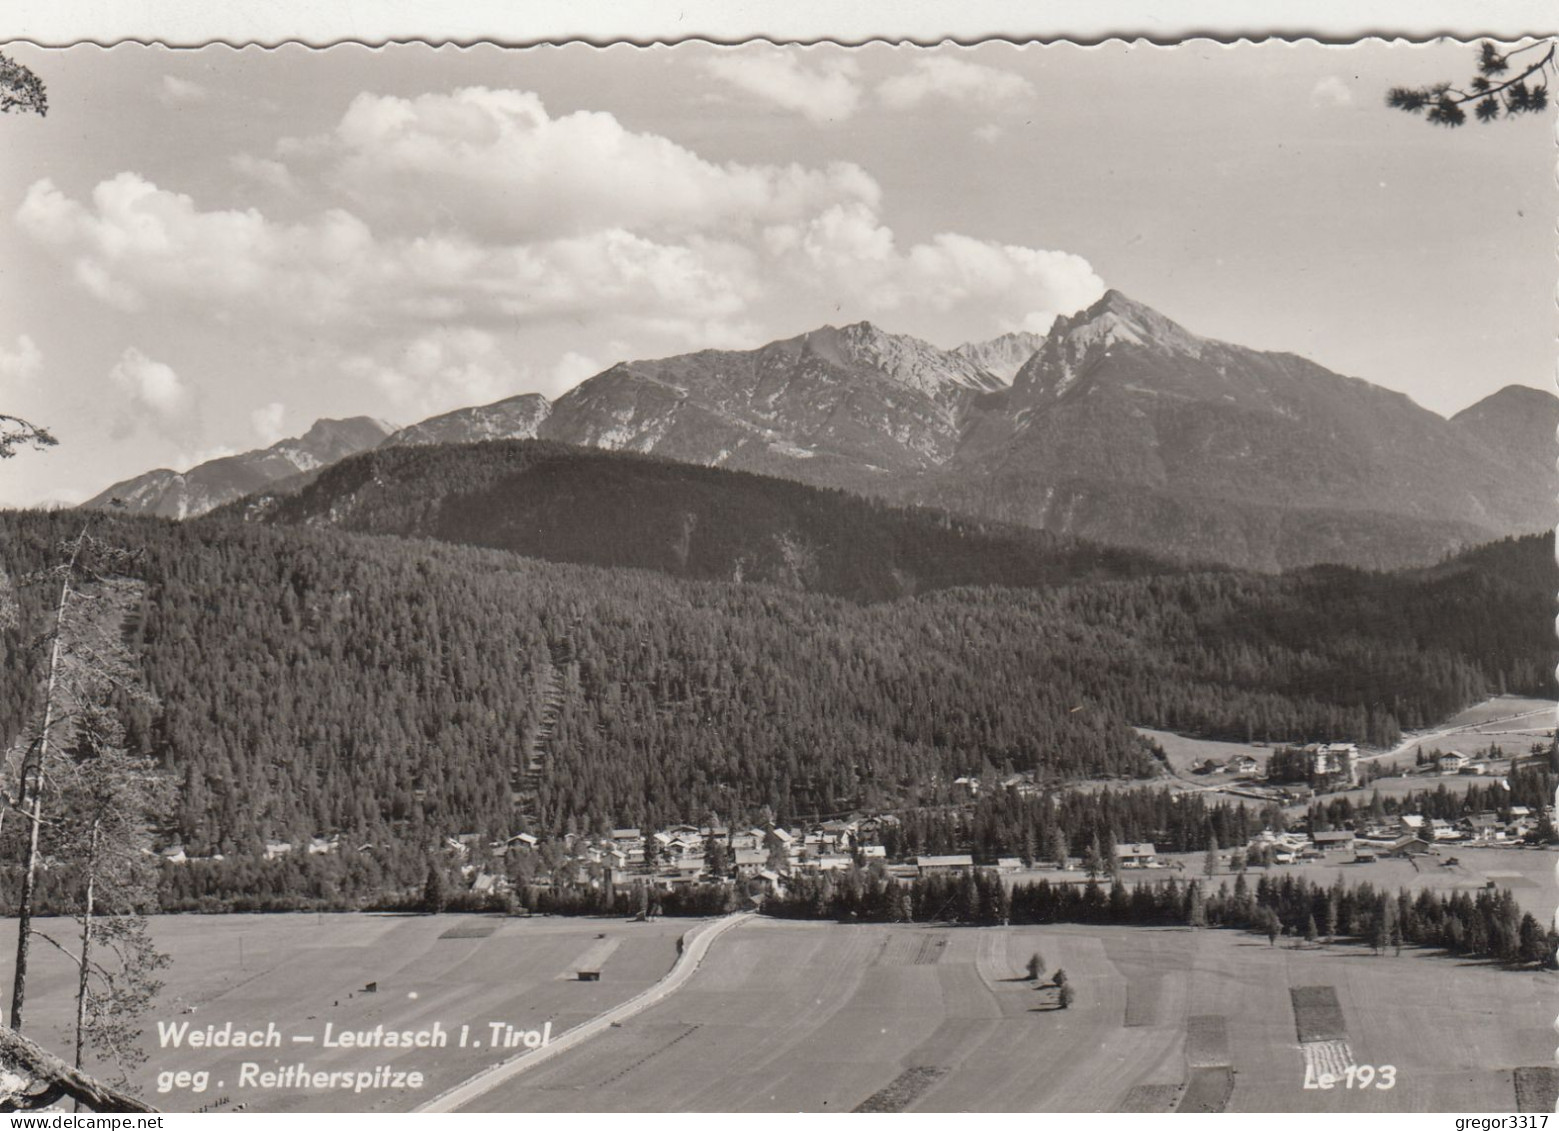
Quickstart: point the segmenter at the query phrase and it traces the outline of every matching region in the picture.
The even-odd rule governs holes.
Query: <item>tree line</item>
[[[1096,880],[1007,884],[994,872],[982,870],[926,875],[904,883],[879,870],[857,869],[845,873],[798,877],[782,895],[765,899],[761,910],[776,917],[884,922],[945,922],[972,925],[1073,923],[1239,929],[1309,942],[1347,940],[1369,945],[1378,953],[1407,944],[1436,948],[1453,955],[1519,965],[1553,966],[1559,936],[1520,908],[1508,890],[1469,892],[1401,891],[1393,894],[1366,882],[1347,884],[1340,878],[1328,886],[1294,876],[1262,876],[1252,885],[1243,874],[1211,891],[1203,880],[1103,884]]]

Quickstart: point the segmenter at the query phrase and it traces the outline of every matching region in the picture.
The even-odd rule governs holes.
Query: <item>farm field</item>
[[[700,921],[691,919],[630,923],[612,919],[391,914],[279,915],[157,916],[153,934],[174,960],[162,974],[166,986],[144,1024],[148,1062],[130,1076],[139,1093],[164,1111],[190,1111],[228,1096],[224,1110],[291,1111],[403,1111],[524,1048],[492,1049],[488,1024],[498,1020],[525,1031],[551,1024],[553,1037],[649,987],[672,966],[679,937]],[[27,1033],[60,1052],[72,1047],[74,971],[54,947],[35,941],[28,988]],[[239,1065],[258,1061],[264,1070],[305,1062],[311,1071],[368,1071],[380,1065],[425,1073],[423,1088],[364,1091],[239,1087]],[[283,1048],[158,1048],[158,1022],[255,1030],[276,1023]],[[450,1033],[445,1048],[323,1048],[324,1024],[349,1031],[423,1028],[438,1022]],[[156,1091],[159,1071],[209,1071],[207,1090]],[[9,920],[0,931],[0,978],[10,985],[16,926]],[[44,919],[40,928],[68,945],[68,923]],[[599,982],[572,980],[581,966],[600,969]],[[469,1025],[471,1046],[456,1048],[460,1026]],[[377,982],[377,992],[362,992],[369,981]],[[291,1041],[312,1034],[313,1043]]]
[[[754,920],[724,935],[682,990],[598,1038],[474,1099],[467,1111],[631,1111],[1068,1110],[1391,1111],[1510,1110],[1516,1106],[1516,1068],[1548,1084],[1555,975],[1500,970],[1416,952],[1382,958],[1356,947],[1289,949],[1234,932],[1079,926],[989,928],[828,924]],[[1304,1089],[1306,1064],[1394,1065],[1391,1090]],[[1048,968],[1065,967],[1077,996],[1071,1009],[1055,1009],[1055,993],[1021,979],[1024,962],[1038,949]]]
[[[1263,773],[1272,750],[1271,746],[1229,742],[1183,736],[1171,732],[1138,727],[1139,733],[1156,741],[1163,749],[1170,767],[1179,774],[1190,775],[1192,762],[1213,758],[1225,763],[1231,758],[1242,754],[1254,757],[1261,763]],[[1209,785],[1227,785],[1237,780],[1231,775],[1221,774],[1192,778],[1196,783]]]

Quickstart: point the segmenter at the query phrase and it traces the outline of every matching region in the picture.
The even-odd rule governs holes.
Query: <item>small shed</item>
[[[581,982],[599,982],[601,974],[599,970],[579,970],[577,973],[577,980]]]

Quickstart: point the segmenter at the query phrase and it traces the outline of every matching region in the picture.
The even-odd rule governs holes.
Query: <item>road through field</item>
[[[683,938],[684,945],[673,968],[659,981],[627,1001],[571,1029],[549,1044],[526,1052],[483,1071],[413,1110],[417,1112],[455,1112],[502,1084],[543,1064],[664,999],[681,987],[698,967],[713,941],[727,931],[752,918],[752,913],[741,913],[700,925]]]

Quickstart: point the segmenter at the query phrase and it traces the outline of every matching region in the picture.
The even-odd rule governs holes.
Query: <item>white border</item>
[[[409,39],[462,43],[489,41],[519,45],[564,40],[649,43],[699,38],[732,41],[761,37],[782,41],[908,39],[923,42],[1011,37],[1094,41],[1115,36],[1170,41],[1201,37],[1311,37],[1340,42],[1371,35],[1420,39],[1559,32],[1559,7],[1549,0],[1026,0],[455,0],[377,0],[368,4],[293,0],[223,3],[216,0],[6,0],[0,7],[0,41],[27,40],[53,47],[75,42],[157,41],[184,47],[215,40],[238,44],[295,41],[319,44],[349,40],[374,44]]]

